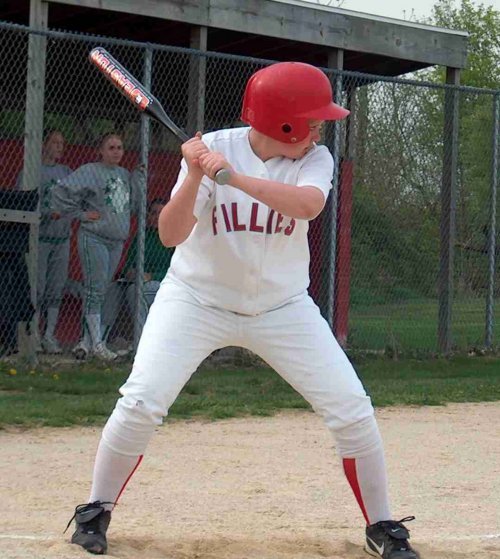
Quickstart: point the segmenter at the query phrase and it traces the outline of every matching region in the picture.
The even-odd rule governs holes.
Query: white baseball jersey
[[[256,315],[282,305],[305,292],[309,285],[309,270],[308,221],[295,219],[282,215],[242,191],[227,185],[218,185],[205,176],[200,186],[194,209],[194,213],[198,221],[190,235],[175,251],[167,277],[189,289],[201,303],[246,315]],[[316,146],[301,159],[295,160],[283,157],[276,157],[264,162],[252,150],[249,140],[249,127],[217,131],[206,135],[202,139],[211,150],[223,153],[237,173],[298,186],[314,186],[322,191],[326,199],[330,190],[333,173],[333,158],[325,146]],[[172,196],[178,191],[187,173],[187,167],[184,159]]]

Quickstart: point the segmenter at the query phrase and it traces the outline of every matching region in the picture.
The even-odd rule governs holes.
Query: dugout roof
[[[438,65],[459,69],[465,67],[468,33],[324,6],[300,0],[47,0],[49,6],[48,25],[50,29],[67,30],[170,45],[190,47],[192,27],[203,27],[207,29],[207,50],[275,60],[298,60],[324,67],[329,66],[329,58],[334,50],[343,52],[343,69],[390,76],[400,75],[426,67]],[[30,16],[30,0],[1,0],[0,5],[0,20],[28,24]]]

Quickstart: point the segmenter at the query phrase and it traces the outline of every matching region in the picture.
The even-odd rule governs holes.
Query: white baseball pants
[[[318,308],[309,296],[304,295],[277,309],[255,316],[246,316],[202,305],[183,287],[167,279],[163,281],[151,308],[141,337],[131,375],[120,390],[123,397],[118,400],[111,422],[116,435],[117,424],[126,429],[120,434],[121,444],[113,437],[113,448],[125,456],[142,454],[155,428],[162,420],[184,386],[203,360],[215,350],[228,346],[240,346],[248,349],[261,357],[310,403],[315,411],[321,415],[330,429],[336,431],[373,415],[371,402],[347,357],[336,341],[327,323],[321,316]]]
[[[120,391],[122,395],[104,429],[96,458],[90,502],[97,500],[112,503],[116,502],[139,463],[156,426],[161,423],[169,408],[200,363],[215,350],[227,346],[242,346],[259,355],[301,394],[324,419],[336,439],[338,453],[343,459],[344,471],[368,524],[390,518],[385,464],[382,443],[370,401],[352,366],[310,297],[305,295],[279,308],[257,316],[244,316],[203,305],[187,290],[169,280],[164,280],[151,307],[142,335],[131,375]]]

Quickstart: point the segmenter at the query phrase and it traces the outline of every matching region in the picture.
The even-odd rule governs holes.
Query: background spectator
[[[120,165],[124,152],[122,138],[117,134],[112,133],[104,135],[99,144],[100,161],[83,165],[65,179],[59,183],[54,192],[52,210],[65,215],[81,212],[81,222],[78,234],[78,248],[83,274],[84,287],[83,326],[83,336],[73,351],[77,359],[84,359],[91,354],[105,360],[113,360],[118,356],[108,349],[102,339],[101,312],[104,297],[119,264],[124,244],[129,234],[131,212],[136,208],[138,184],[143,178],[142,168],[138,167],[132,174]]]
[[[40,216],[37,274],[37,304],[38,318],[36,326],[39,327],[39,319],[45,315],[45,332],[41,342],[43,349],[48,353],[61,353],[62,350],[55,336],[55,332],[64,288],[68,277],[68,269],[70,245],[71,220],[73,216],[68,214],[62,217],[60,213],[51,210],[51,199],[53,189],[57,182],[69,175],[72,171],[68,166],[58,163],[64,154],[65,140],[63,134],[58,130],[49,130],[44,137],[40,178]],[[16,190],[23,190],[23,174],[21,171],[16,183]],[[39,343],[40,333],[36,330],[35,335]]]

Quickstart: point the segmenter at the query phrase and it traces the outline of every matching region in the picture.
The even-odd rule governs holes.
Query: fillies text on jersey
[[[226,232],[231,232],[248,231],[266,234],[284,234],[286,237],[292,235],[296,224],[296,220],[283,215],[257,203],[252,203],[250,215],[246,220],[243,218],[241,209],[236,201],[229,204],[222,204],[214,206],[212,213],[212,224],[214,237],[219,233],[219,228],[222,226]]]

